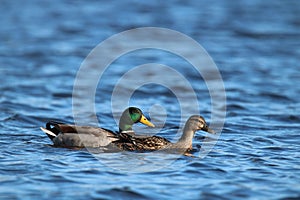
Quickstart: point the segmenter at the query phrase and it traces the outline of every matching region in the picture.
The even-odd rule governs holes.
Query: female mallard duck
[[[197,130],[205,131],[213,134],[215,132],[207,126],[206,122],[202,116],[192,115],[187,121],[184,127],[182,136],[176,143],[172,143],[168,140],[162,137],[156,136],[133,136],[126,133],[121,133],[118,140],[112,141],[118,148],[131,151],[144,151],[165,150],[176,149],[182,151],[187,151],[192,150],[192,140],[194,135]]]
[[[41,128],[42,131],[46,133],[48,137],[52,140],[53,144],[58,147],[78,148],[87,147],[101,147],[106,146],[115,141],[119,139],[118,133],[102,128],[85,126],[79,126],[64,124],[53,122],[49,122],[46,124],[46,128]],[[122,114],[119,123],[119,132],[130,135],[135,135],[132,129],[132,125],[139,122],[151,127],[155,127],[143,114],[141,110],[135,107],[128,107]]]

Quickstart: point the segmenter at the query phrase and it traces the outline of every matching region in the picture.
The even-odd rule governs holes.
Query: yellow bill
[[[155,125],[150,122],[143,114],[141,118],[139,121],[141,123],[146,125],[150,127],[155,127]]]

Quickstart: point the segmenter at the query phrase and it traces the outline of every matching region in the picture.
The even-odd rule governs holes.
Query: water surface
[[[61,199],[167,199],[176,197],[182,199],[275,199],[300,198],[300,176],[299,95],[300,73],[299,62],[300,28],[299,1],[293,1],[214,1],[210,3],[200,2],[163,2],[154,1],[142,3],[138,1],[128,2],[113,1],[109,3],[94,1],[87,2],[59,1],[36,1],[32,0],[21,3],[17,1],[2,1],[0,8],[1,17],[0,36],[1,40],[0,51],[0,132],[1,136],[0,145],[0,198],[13,199],[49,199],[54,197]],[[173,29],[188,35],[200,43],[212,57],[222,74],[227,98],[226,107],[227,111],[226,122],[218,142],[210,153],[202,160],[198,156],[205,133],[199,131],[194,140],[194,157],[180,156],[174,161],[171,155],[152,154],[147,155],[128,152],[108,153],[95,156],[87,151],[57,148],[53,148],[47,136],[38,129],[51,119],[73,123],[72,92],[75,77],[81,63],[87,55],[97,44],[113,34],[140,26],[155,26]],[[117,130],[115,122],[111,114],[111,94],[113,82],[134,66],[154,62],[172,66],[182,73],[196,87],[202,115],[209,120],[211,111],[210,96],[204,81],[194,74],[187,62],[171,54],[149,50],[123,56],[113,63],[97,92],[96,105],[97,116],[106,128]],[[165,123],[159,124],[159,116],[151,116],[155,122],[162,126],[161,135],[173,141],[180,122],[181,115],[178,102],[173,94],[164,87],[149,85],[141,88],[134,96],[131,103],[140,107],[147,113],[156,104],[161,105],[167,114]],[[153,170],[146,170],[139,168],[169,160],[173,160],[169,165]],[[123,166],[141,170],[136,173],[129,173]],[[185,88],[178,85],[183,93]],[[149,130],[138,126],[139,130]]]

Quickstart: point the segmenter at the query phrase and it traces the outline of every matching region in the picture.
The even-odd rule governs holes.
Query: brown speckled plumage
[[[158,136],[144,136],[130,135],[126,133],[122,133],[118,135],[118,140],[111,142],[119,148],[124,150],[135,151],[152,151],[157,150],[178,149],[181,151],[188,151],[192,149],[192,141],[194,134],[197,130],[202,130],[211,133],[215,133],[207,125],[203,117],[196,115],[194,115],[189,118],[184,127],[182,136],[177,143],[172,143],[168,140],[162,137]]]
[[[164,148],[166,146],[171,143],[170,141],[162,137],[156,136],[144,136],[130,135],[126,133],[120,133],[118,136],[118,140],[114,141],[113,144],[117,146],[119,148],[124,150],[135,151],[152,151]]]

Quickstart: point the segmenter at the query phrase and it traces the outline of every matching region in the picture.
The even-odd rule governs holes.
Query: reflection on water
[[[20,5],[17,1],[2,1],[0,9],[1,22],[0,31],[1,44],[0,49],[0,111],[0,152],[0,198],[43,198],[108,199],[122,198],[127,199],[165,199],[175,197],[182,199],[225,199],[242,198],[261,199],[300,198],[300,186],[299,121],[299,86],[300,74],[298,65],[299,51],[299,1],[280,2],[242,1],[237,2],[217,1],[208,4],[204,2],[135,2],[131,3],[114,1],[106,5],[98,1],[86,2],[53,1],[49,2],[32,0]],[[206,135],[202,132],[197,133],[193,142],[193,157],[156,153],[145,154],[130,152],[98,153],[94,155],[85,150],[76,150],[52,147],[48,137],[39,130],[49,119],[73,123],[72,103],[73,87],[77,71],[87,54],[101,41],[118,32],[141,26],[156,26],[174,29],[190,36],[204,46],[216,63],[221,73],[226,89],[226,123],[218,142],[210,153],[202,160],[198,157],[210,141],[204,139]],[[112,100],[110,95],[120,77],[130,69],[144,64],[155,63],[172,67],[186,78],[195,90],[197,95],[200,113],[211,123],[210,117],[213,105],[217,110],[224,110],[225,106],[212,102],[205,82],[186,60],[168,52],[152,50],[134,51],[120,57],[111,64],[96,87],[95,108],[101,127],[117,130],[111,107]],[[156,129],[151,130],[141,126],[135,126],[141,133],[154,133],[150,131],[159,131],[160,135],[174,141],[178,138],[177,132],[186,120],[182,115],[176,96],[165,87],[153,84],[141,87],[134,93],[130,103],[140,107],[158,125]],[[166,82],[173,82],[177,90],[189,100],[190,95],[182,83],[164,71],[156,71],[152,69],[136,75],[138,81],[162,73]],[[81,117],[91,124],[90,118],[97,117],[90,113],[82,113]],[[132,88],[131,80],[119,86],[122,91]],[[185,51],[196,57],[195,52],[184,46]],[[213,85],[215,80],[213,72],[209,81]],[[114,112],[120,114],[123,108]],[[123,102],[117,97],[115,102]],[[193,108],[187,107],[188,111],[192,112]],[[84,87],[82,91],[92,88]],[[148,34],[150,38],[157,36]],[[219,90],[214,90],[217,96]],[[107,51],[107,55],[113,52]]]

